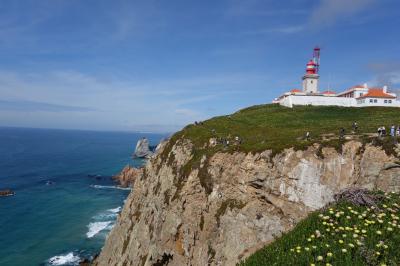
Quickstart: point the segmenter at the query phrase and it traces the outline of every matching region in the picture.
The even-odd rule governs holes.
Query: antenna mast
[[[315,63],[316,67],[316,74],[320,73],[319,72],[320,60],[320,49],[317,45],[314,49],[313,54],[313,62]]]

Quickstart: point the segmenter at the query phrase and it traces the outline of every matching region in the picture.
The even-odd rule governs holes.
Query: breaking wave
[[[111,230],[112,226],[112,221],[105,221],[103,222],[93,222],[88,225],[89,230],[88,231],[86,234],[86,235],[88,238],[92,238],[93,237],[99,233],[104,230]]]
[[[58,255],[53,257],[48,260],[48,263],[51,265],[56,265],[54,266],[61,265],[79,265],[79,263],[81,259],[79,256],[73,254],[75,253],[71,252],[64,255]]]

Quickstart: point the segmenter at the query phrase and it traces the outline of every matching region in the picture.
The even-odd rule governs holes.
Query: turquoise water
[[[110,177],[118,172],[127,164],[138,166],[142,164],[143,160],[132,160],[131,156],[136,142],[144,134],[125,133],[34,129],[0,128],[0,189],[10,188],[16,192],[16,196],[0,198],[0,266],[53,265],[76,265],[79,259],[92,256],[100,250],[107,234],[111,228],[129,191],[116,188]],[[152,145],[156,145],[165,135],[146,134]]]

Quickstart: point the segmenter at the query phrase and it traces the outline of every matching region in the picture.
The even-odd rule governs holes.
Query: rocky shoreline
[[[143,169],[145,168],[136,168],[129,165],[128,165],[123,168],[123,169],[119,174],[112,177],[113,180],[119,183],[119,186],[124,188],[129,187],[133,187],[134,184],[136,179],[143,174]]]

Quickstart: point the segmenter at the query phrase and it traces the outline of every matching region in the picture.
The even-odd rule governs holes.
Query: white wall
[[[284,106],[291,107],[294,105],[304,105],[327,106],[343,106],[348,107],[355,106],[357,101],[353,98],[336,97],[318,96],[294,95],[290,95],[281,100],[280,104]]]
[[[318,91],[319,76],[317,75],[305,75],[303,78],[303,92],[310,93],[317,93]]]
[[[355,98],[337,97],[318,96],[300,95],[289,95],[280,100],[280,105],[292,108],[294,104],[295,105],[303,105],[326,106],[332,106],[355,107],[377,106],[396,107],[400,107],[400,102],[392,98],[392,103],[384,103],[384,99],[377,99],[377,103],[370,103],[369,98],[366,98],[364,103],[357,103],[357,100]]]

